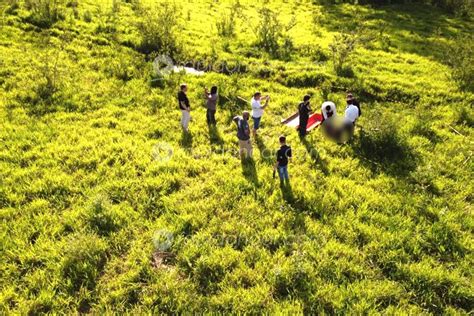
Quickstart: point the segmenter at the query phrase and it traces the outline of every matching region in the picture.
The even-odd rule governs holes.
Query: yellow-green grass
[[[466,314],[473,310],[473,282],[472,151],[473,93],[458,89],[443,58],[443,49],[453,43],[452,35],[473,33],[473,22],[451,16],[430,7],[393,6],[376,8],[345,5],[324,7],[305,1],[241,1],[243,16],[238,18],[235,38],[220,38],[215,25],[233,4],[225,1],[192,1],[177,4],[180,15],[178,36],[183,50],[175,57],[178,61],[225,60],[247,66],[247,72],[228,75],[210,72],[201,77],[174,73],[152,88],[152,59],[135,50],[141,38],[135,24],[142,18],[132,3],[121,2],[114,12],[110,1],[86,1],[67,7],[65,19],[44,30],[27,23],[28,12],[20,2],[18,10],[4,14],[0,36],[0,115],[1,313],[150,312],[249,312],[313,313]],[[335,144],[315,129],[303,143],[294,131],[280,124],[280,119],[292,114],[305,93],[313,94],[312,105],[317,111],[325,97],[336,102],[341,115],[346,91],[351,89],[360,97],[363,111],[352,142],[342,145]],[[289,32],[296,48],[291,60],[278,60],[265,54],[246,56],[255,46],[259,8],[267,6],[278,12],[284,25],[295,15],[297,23]],[[254,142],[255,161],[242,163],[238,157],[235,125],[231,119],[249,106],[234,97],[250,98],[257,89],[273,97],[263,119],[259,142]],[[360,44],[350,60],[353,76],[341,77],[334,73],[328,48],[334,35],[346,28],[355,21],[391,40],[376,39]],[[291,189],[283,188],[272,178],[273,154],[280,134],[285,134],[296,155],[290,165]],[[187,82],[192,106],[191,137],[181,133],[176,97],[178,85]],[[207,128],[202,90],[216,83],[221,92],[216,131]],[[45,102],[38,93],[48,75],[57,73],[56,91]],[[330,59],[314,62],[311,54],[303,54],[302,45],[310,45]],[[158,8],[161,3],[140,3]]]

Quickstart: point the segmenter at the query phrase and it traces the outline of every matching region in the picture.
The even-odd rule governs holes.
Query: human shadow
[[[303,213],[307,214],[316,219],[320,219],[322,216],[321,210],[318,206],[311,202],[307,200],[301,195],[295,195],[292,188],[290,181],[289,180],[285,182],[280,181],[280,188],[283,200],[295,211],[295,216],[300,216],[298,215]],[[304,227],[304,222],[298,226]]]
[[[187,150],[191,150],[193,145],[193,137],[191,133],[189,132],[185,132],[183,129],[182,133],[181,138],[179,142],[180,146]]]
[[[267,148],[261,137],[262,136],[257,135],[255,138],[257,147],[260,153],[260,156],[263,162],[267,164],[273,164],[273,155],[274,157],[272,150]]]
[[[280,188],[282,195],[283,199],[289,204],[293,204],[295,202],[295,198],[291,185],[290,180],[282,181],[280,178]]]
[[[249,181],[256,186],[258,186],[259,182],[255,163],[254,159],[250,157],[243,157],[241,160],[242,172],[245,178]]]
[[[301,138],[301,141],[305,148],[314,165],[325,175],[329,175],[329,169],[328,169],[326,161],[322,158],[318,150],[305,138]]]
[[[216,125],[210,124],[208,126],[208,130],[209,138],[211,145],[215,145],[222,146],[224,143],[224,141],[220,134],[220,133]]]

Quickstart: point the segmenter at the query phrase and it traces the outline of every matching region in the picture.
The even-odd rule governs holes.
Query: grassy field
[[[0,314],[85,313],[185,313],[196,312],[360,314],[470,314],[474,309],[473,138],[474,134],[473,51],[474,22],[468,17],[459,17],[430,6],[414,5],[367,6],[343,4],[319,5],[312,1],[191,1],[171,3],[140,0],[24,0],[2,0],[0,41],[0,276]],[[353,140],[341,146],[325,138],[319,129],[314,131],[302,142],[295,131],[281,125],[280,120],[294,112],[303,95],[310,93],[314,110],[325,100],[335,101],[342,115],[346,92],[350,90],[360,99],[363,111]],[[260,137],[254,141],[254,160],[241,163],[233,117],[249,107],[236,96],[250,99],[256,89],[273,96],[263,118]],[[280,134],[286,134],[295,156],[290,166],[291,187],[281,187],[271,174]],[[181,133],[176,95],[181,82],[188,83],[193,116],[189,135]],[[177,64],[206,69],[202,77],[181,72],[162,75],[152,66],[155,56],[166,53]],[[202,90],[216,84],[220,91],[216,128],[207,128]]]

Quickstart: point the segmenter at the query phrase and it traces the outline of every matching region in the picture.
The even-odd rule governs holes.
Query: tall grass
[[[259,4],[242,3],[233,36],[216,34],[216,25],[229,11],[229,2],[208,0],[187,2],[161,2],[129,1],[66,2],[65,16],[43,29],[28,21],[29,12],[22,4],[4,13],[0,38],[0,264],[0,314],[191,314],[195,313],[288,314],[466,314],[472,310],[472,181],[473,93],[448,75],[462,68],[469,69],[467,54],[457,66],[441,56],[456,34],[469,34],[473,22],[429,6],[414,5],[367,6],[343,4],[327,6],[286,1],[263,1],[270,12],[262,37],[253,28],[264,20]],[[301,141],[296,132],[279,121],[295,112],[304,95],[311,95],[311,108],[317,113],[323,101],[334,100],[342,117],[347,91],[353,92],[361,103],[363,115],[358,119],[353,140],[345,144],[336,144],[315,128]],[[234,117],[249,109],[248,101],[256,90],[271,95],[251,161],[240,162]],[[152,61],[163,53],[186,66],[221,62],[228,66],[209,69],[201,77],[183,73],[155,75]],[[279,135],[286,135],[295,155],[289,165],[290,185],[282,185],[272,176]],[[355,30],[362,19],[361,41],[342,63],[343,72],[335,72],[330,44]],[[189,135],[181,132],[176,94],[182,82],[188,83],[192,119]],[[217,127],[206,126],[204,87],[218,86]],[[294,47],[285,53],[285,37]],[[278,25],[277,34],[267,25]]]

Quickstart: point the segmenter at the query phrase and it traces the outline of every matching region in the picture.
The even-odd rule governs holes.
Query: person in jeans
[[[250,137],[250,129],[248,121],[250,117],[249,111],[244,111],[241,116],[235,116],[234,121],[237,125],[237,136],[239,140],[240,154],[241,158],[252,158],[253,151],[251,142]]]
[[[279,150],[277,152],[277,160],[275,165],[274,168],[277,169],[281,183],[285,183],[283,182],[289,183],[288,166],[289,161],[291,160],[292,154],[291,147],[286,144],[286,137],[284,136],[280,136],[279,141],[281,146]]]
[[[181,124],[184,131],[187,132],[189,131],[189,123],[191,119],[190,112],[190,103],[186,93],[187,91],[187,85],[185,84],[181,84],[180,89],[178,93],[178,97],[179,107],[182,113],[181,120]]]
[[[310,101],[311,97],[309,95],[305,95],[303,100],[304,101],[299,104],[298,108],[299,118],[299,125],[298,129],[300,138],[304,138],[306,135],[307,131],[306,129],[309,117],[310,112],[311,114]]]
[[[218,92],[217,94],[218,89],[216,86],[212,86],[210,92],[206,89],[205,91],[206,105],[207,110],[206,113],[207,124],[210,125],[216,125],[216,121],[215,116],[218,97]]]
[[[253,128],[253,132],[254,136],[256,136],[264,110],[268,105],[270,98],[269,94],[263,98],[260,92],[256,92],[251,100],[252,113],[252,117],[254,124]],[[266,100],[264,105],[260,104],[262,100]]]

